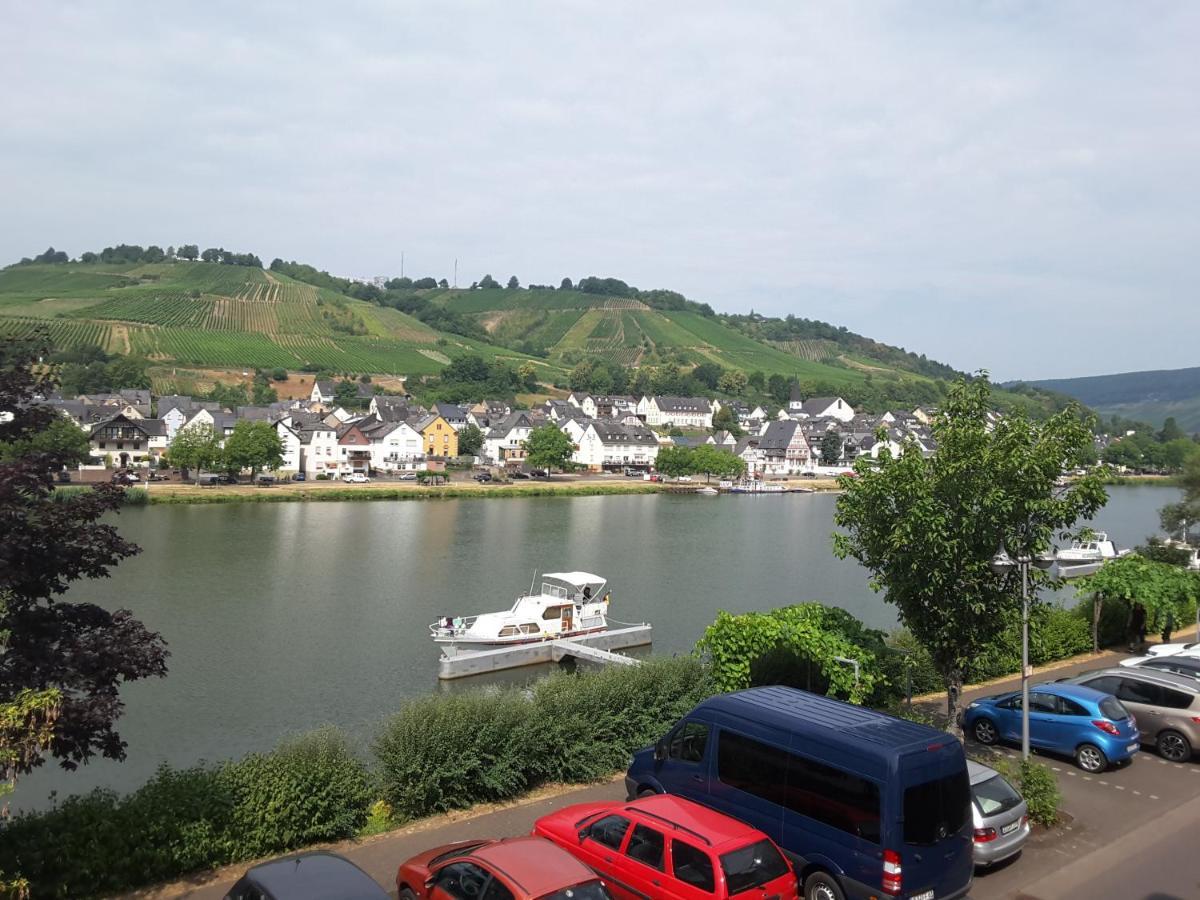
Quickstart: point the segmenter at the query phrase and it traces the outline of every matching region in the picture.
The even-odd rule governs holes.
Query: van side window
[[[622,816],[612,815],[602,818],[588,827],[588,837],[614,850],[619,848],[630,825],[630,821]]]
[[[877,784],[834,767],[790,753],[784,804],[790,809],[830,826],[876,844],[880,843],[880,792]]]
[[[709,733],[709,726],[699,722],[685,722],[672,738],[668,752],[669,758],[687,762],[697,763],[702,761]]]
[[[719,734],[718,745],[718,779],[724,784],[774,803],[779,803],[780,786],[785,783],[788,754],[784,751],[722,729]]]

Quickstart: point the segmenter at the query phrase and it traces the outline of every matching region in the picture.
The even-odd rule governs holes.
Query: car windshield
[[[965,823],[970,800],[967,773],[965,767],[959,771],[939,779],[910,787],[905,790],[903,804],[903,822],[904,840],[906,844],[919,846],[934,845],[957,834]]]
[[[767,839],[725,854],[720,857],[721,866],[726,876],[727,886],[729,894],[734,894],[763,885],[786,874],[788,870],[788,865],[776,848]]]
[[[1114,721],[1117,721],[1129,718],[1129,714],[1127,710],[1120,701],[1113,697],[1109,696],[1100,700],[1099,705],[1100,712],[1107,718]]]
[[[984,817],[989,817],[1016,807],[1021,801],[1021,797],[1016,791],[1003,777],[997,775],[982,782],[972,786],[973,798],[976,806]]]
[[[545,895],[540,900],[613,900],[612,896],[600,880],[591,880]]]

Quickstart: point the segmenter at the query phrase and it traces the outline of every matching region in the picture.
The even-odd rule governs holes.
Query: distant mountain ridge
[[[1174,416],[1180,427],[1189,432],[1200,431],[1200,366],[1170,370],[1153,370],[1074,378],[1034,380],[1025,383],[1071,396],[1105,415],[1115,415],[1159,425],[1169,416]]]

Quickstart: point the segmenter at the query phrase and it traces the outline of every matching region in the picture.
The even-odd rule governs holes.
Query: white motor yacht
[[[1097,566],[1109,560],[1118,558],[1129,553],[1129,549],[1118,551],[1105,532],[1094,532],[1090,537],[1074,540],[1070,548],[1060,549],[1054,558],[1060,569],[1087,566]]]
[[[606,630],[610,596],[606,589],[606,579],[586,572],[544,573],[539,588],[517,598],[510,610],[460,617],[447,615],[430,625],[431,638],[437,643],[483,647],[496,647],[578,636]]]

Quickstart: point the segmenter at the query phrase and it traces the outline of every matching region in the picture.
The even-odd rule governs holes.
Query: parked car
[[[976,867],[988,867],[1008,859],[1021,851],[1030,834],[1027,803],[1016,789],[996,770],[969,759],[967,764],[971,788],[973,826],[973,857]]]
[[[1163,758],[1176,763],[1190,761],[1194,751],[1200,744],[1200,686],[1195,677],[1140,667],[1119,667],[1093,671],[1068,679],[1065,683],[1078,684],[1112,695],[1134,715],[1140,724],[1141,740],[1154,746]]]
[[[146,475],[146,482],[162,482],[169,481],[170,477],[169,473],[163,472],[156,472],[152,471]]]
[[[1200,657],[1190,652],[1182,652],[1176,654],[1161,656],[1150,656],[1134,657],[1121,661],[1119,665],[1124,667],[1173,673],[1200,680]]]
[[[111,479],[113,483],[122,484],[135,484],[139,482],[139,478],[136,473],[125,470],[121,470],[114,473]]]
[[[1190,642],[1188,643],[1170,643],[1151,645],[1146,650],[1147,655],[1156,656],[1164,656],[1176,654],[1187,651],[1200,653],[1200,642]]]
[[[295,472],[291,477],[291,481],[297,481],[302,482],[306,481],[306,473],[302,472]]]
[[[545,478],[549,476],[548,470],[544,469],[530,469],[529,472],[530,476],[536,478]]]
[[[365,474],[361,472],[355,472],[345,476],[344,481],[348,483],[359,484],[369,483],[371,479]]]
[[[215,476],[218,484],[233,485],[239,484],[236,476],[231,475],[227,473],[220,473]]]
[[[797,870],[804,873],[802,896],[807,899],[896,895],[952,900],[968,893],[973,873],[969,788],[966,760],[961,742],[935,729],[791,687],[771,686],[718,695],[701,703],[654,746],[636,752],[625,779],[628,797],[662,791],[695,800],[772,835]]]
[[[1077,765],[1089,773],[1103,772],[1112,764],[1132,759],[1139,749],[1141,737],[1134,718],[1118,699],[1110,694],[1089,687],[1065,683],[1038,684],[1030,691],[1029,730],[1031,747],[1074,757]],[[1021,694],[1018,690],[971,701],[963,717],[964,730],[982,744],[989,745],[1003,741],[1020,742],[1022,722]]]
[[[540,837],[521,837],[502,840],[465,841],[433,848],[417,855],[400,866],[396,878],[398,900],[535,900],[612,900],[612,895],[594,872],[563,849]]]
[[[278,859],[257,865],[248,870],[225,895],[225,900],[291,900],[302,897],[308,900],[386,900],[389,894],[360,868],[344,858],[328,852],[318,851]]]
[[[473,476],[473,479],[480,483],[484,483],[491,482],[493,479],[491,473],[486,471],[478,473]]]
[[[816,478],[818,474],[814,471],[805,471],[800,473],[801,477],[806,478]]]
[[[69,471],[65,469],[61,469],[56,472],[56,479],[57,483],[64,484],[71,482],[71,477]]]
[[[200,474],[197,477],[197,485],[204,487],[214,487],[220,483],[221,475],[210,473]]]
[[[765,895],[791,899],[797,895],[797,878],[777,846],[763,832],[692,801],[672,795],[652,795],[627,804],[609,802],[572,805],[538,819],[532,832],[557,844],[603,877],[621,900],[642,900],[647,897],[684,898],[702,891],[707,899],[722,900],[755,889]]]
[[[406,471],[399,474],[399,480],[406,481],[414,481],[418,479],[417,472]]]
[[[259,473],[254,480],[254,484],[261,486],[274,486],[277,482],[277,478],[274,474],[266,473]]]
[[[509,478],[516,480],[530,480],[530,475],[520,470],[514,470],[509,473]]]

